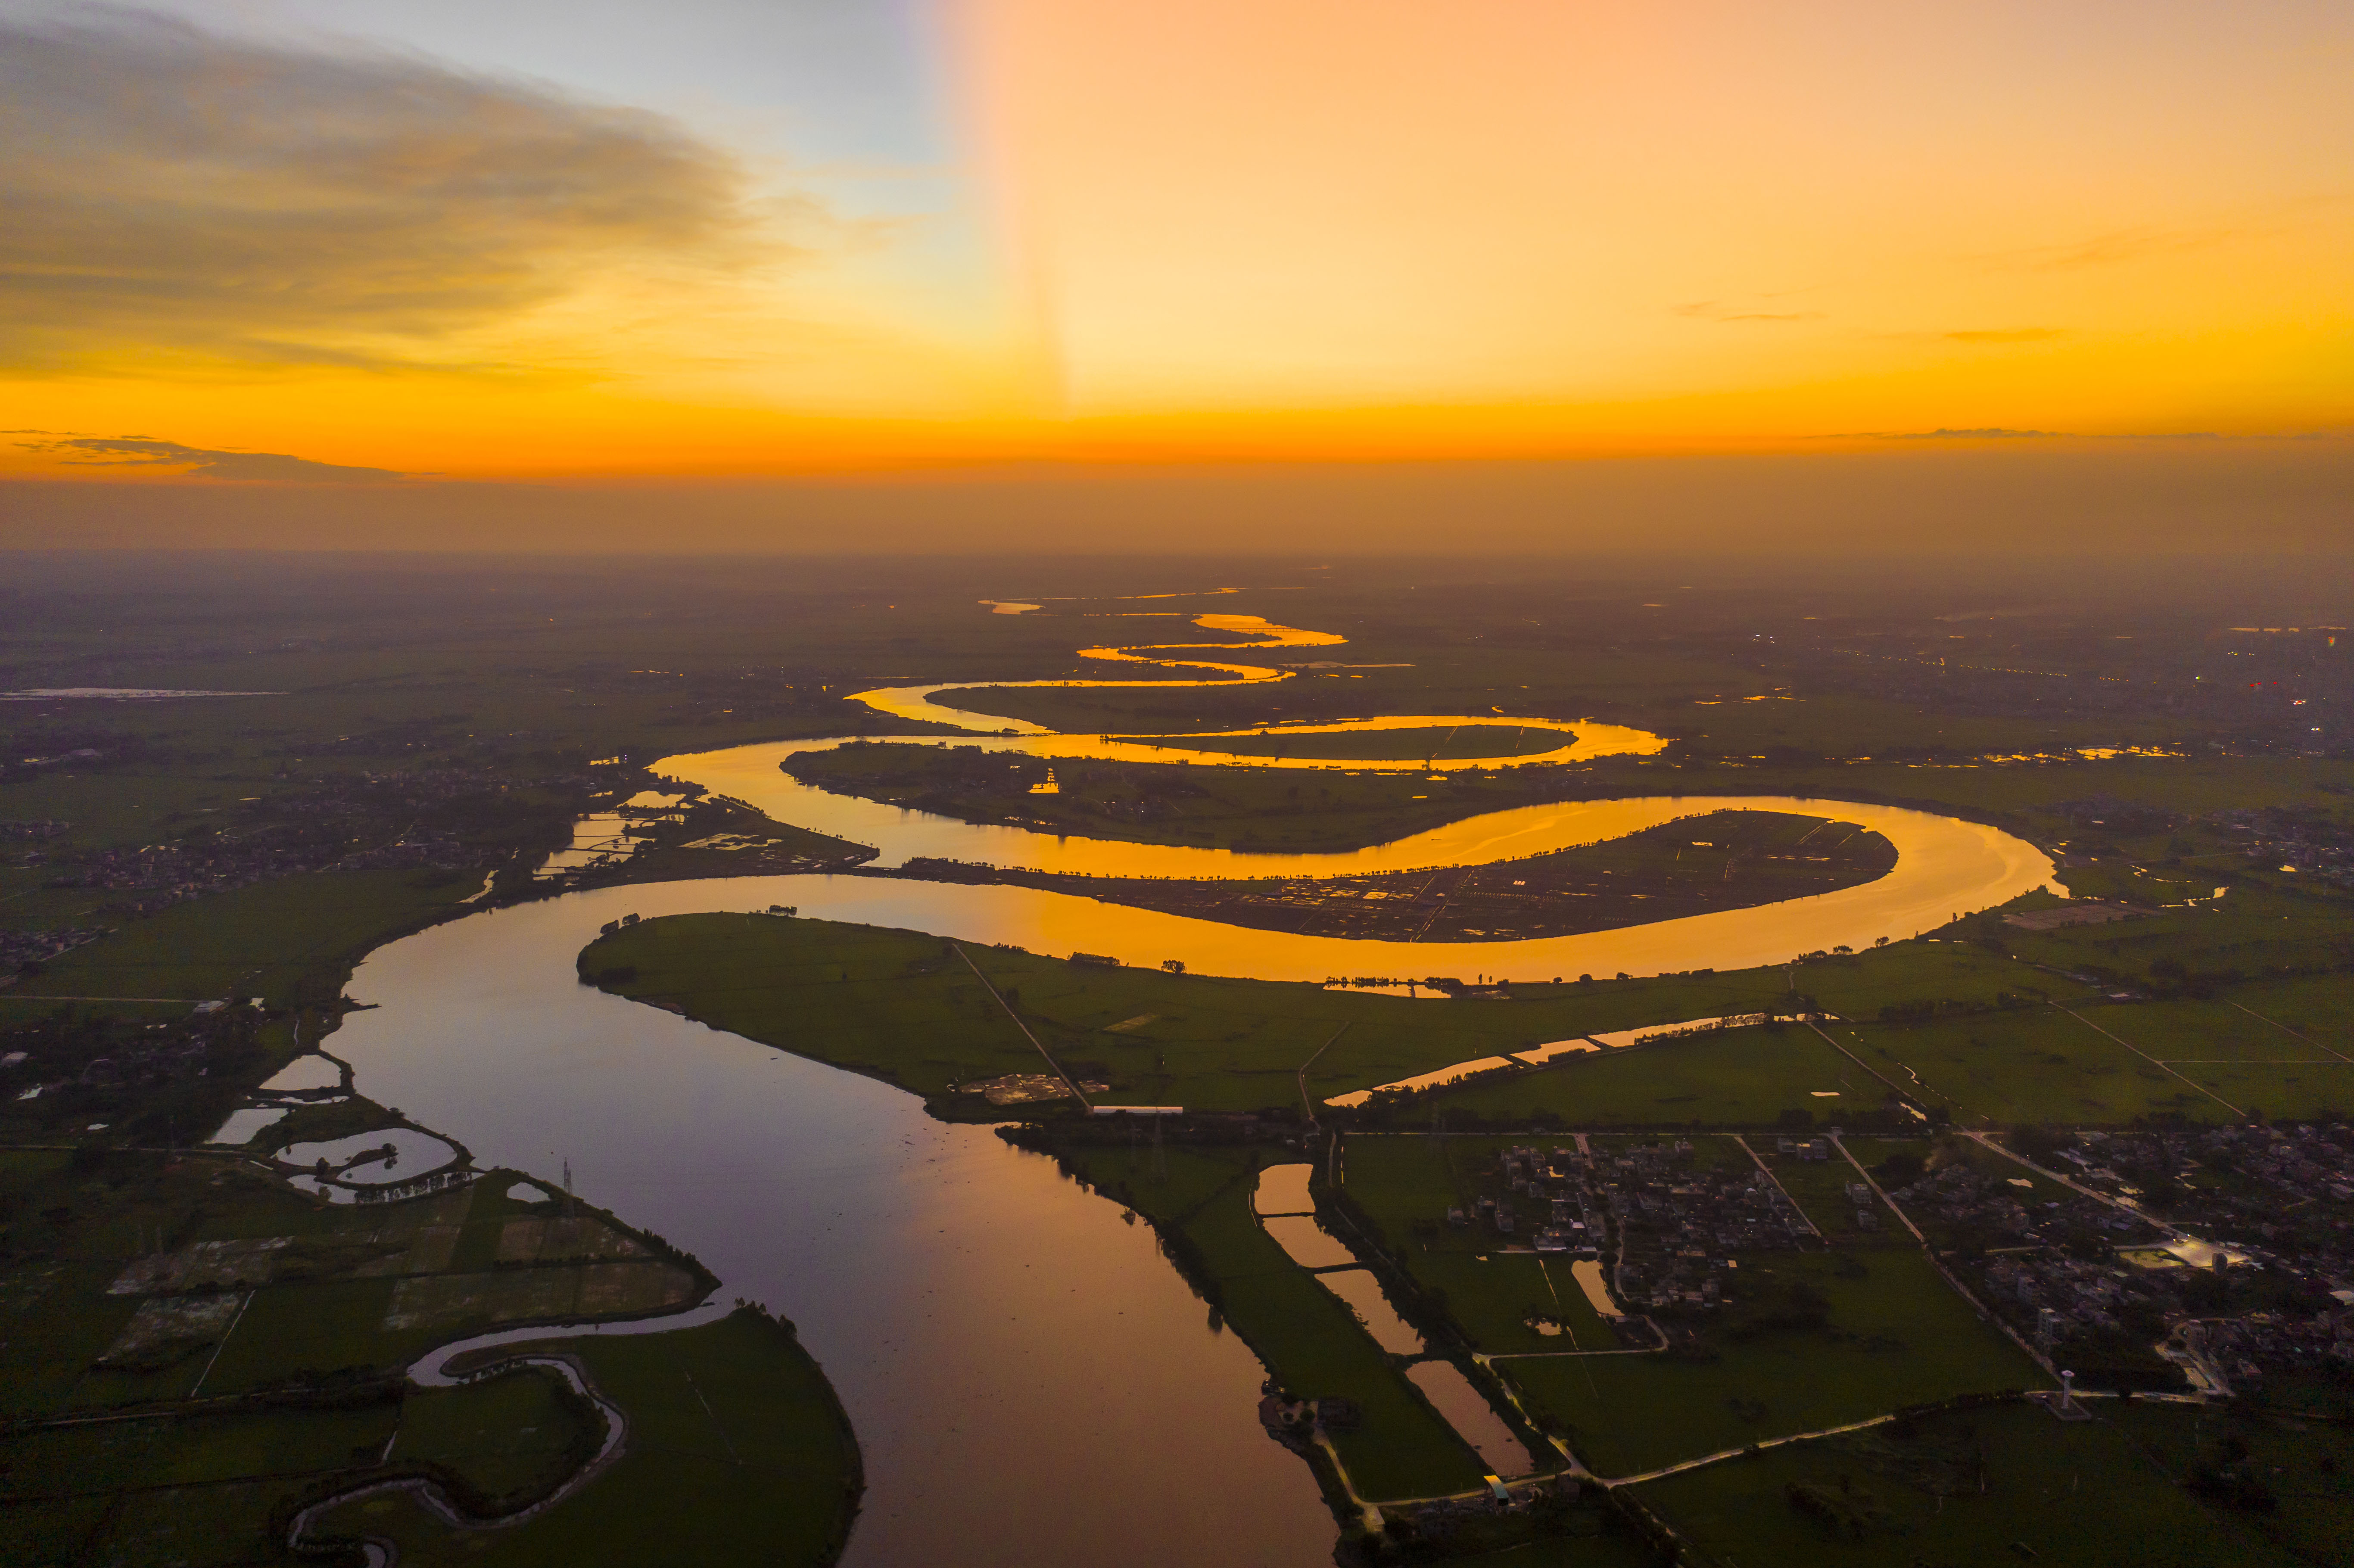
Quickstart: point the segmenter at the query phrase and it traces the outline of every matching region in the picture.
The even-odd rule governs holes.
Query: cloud
[[[664,118],[388,54],[304,52],[213,35],[173,20],[117,13],[101,25],[0,25],[0,369],[35,373],[228,363],[259,366],[430,364],[457,352],[437,341],[561,297],[606,269],[642,262],[730,269],[778,253],[755,237],[741,167]]]
[[[1715,302],[1696,302],[1673,307],[1673,313],[1683,317],[1725,323],[1791,323],[1824,319],[1820,312],[1776,313],[1738,311]]]
[[[75,466],[178,467],[191,476],[228,480],[326,482],[360,482],[398,480],[405,476],[397,471],[327,463],[285,454],[202,450],[170,441],[141,437],[111,438],[78,437],[18,444],[29,450],[58,455],[62,462]]]
[[[1941,334],[1948,341],[1974,344],[1998,344],[2044,342],[2068,335],[2067,329],[2041,327],[1953,331]]]
[[[1966,439],[2055,439],[2062,433],[2040,430],[2000,428],[1983,428],[1963,429],[1940,428],[1929,432],[1894,432],[1894,439],[1917,440]]]
[[[2064,439],[2066,433],[2031,429],[1988,427],[1984,428],[1942,428],[1926,431],[1859,431],[1842,432],[1818,439],[1837,440],[2027,440]]]

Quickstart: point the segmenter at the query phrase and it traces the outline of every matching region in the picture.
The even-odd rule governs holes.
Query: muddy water
[[[1446,1361],[1423,1361],[1407,1368],[1406,1373],[1429,1401],[1490,1467],[1494,1474],[1507,1478],[1528,1474],[1536,1467],[1527,1449],[1459,1369]]]
[[[1150,969],[1174,959],[1193,973],[1312,982],[1350,975],[1495,975],[1519,983],[1625,972],[1642,976],[1700,968],[1732,969],[1784,961],[1802,952],[1840,945],[1868,947],[1879,934],[1902,938],[1962,912],[2002,902],[2041,884],[2043,872],[1993,853],[1943,868],[1929,855],[1861,887],[1775,906],[1718,912],[1646,926],[1526,941],[1416,943],[1349,939],[1249,929],[1033,888],[813,874],[762,880],[804,916],[907,929],[970,941],[1007,944],[1057,957],[1082,950]],[[1835,808],[1835,802],[1777,801],[1779,809]]]
[[[1776,963],[1807,951],[1903,938],[2041,887],[2059,891],[2050,860],[2029,843],[1990,827],[1903,808],[1794,797],[1666,797],[1537,805],[1486,814],[1379,846],[1331,853],[1257,853],[1057,836],[1013,827],[977,825],[805,786],[778,771],[778,761],[806,743],[760,745],[666,758],[656,768],[750,803],[777,820],[876,847],[886,867],[919,855],[1081,875],[1186,878],[1328,877],[1501,862],[1610,840],[1681,819],[1720,810],[1787,812],[1850,821],[1885,836],[1899,853],[1895,868],[1877,880],[1819,895],[1613,930],[1531,940],[1447,944],[1355,940],[1250,930],[1034,889],[896,884],[890,923],[945,936],[1012,943],[1047,952],[1097,951],[1151,965],[1178,958],[1197,972],[1317,981],[1334,975],[1496,974],[1518,981]]]
[[[242,1145],[265,1129],[281,1120],[290,1113],[285,1107],[243,1107],[232,1112],[206,1141],[212,1144]]]
[[[1363,1105],[1379,1089],[1416,1091],[1441,1086],[1476,1075],[1513,1067],[1517,1059],[1512,1056],[1497,1055],[1456,1063],[1426,1074],[1418,1075],[1370,1089],[1359,1090],[1328,1097],[1324,1103],[1330,1106],[1350,1107]]]
[[[1392,1308],[1374,1277],[1366,1269],[1343,1269],[1316,1275],[1318,1282],[1348,1305],[1384,1351],[1401,1355],[1421,1355],[1427,1348],[1420,1334]]]
[[[1254,1192],[1253,1211],[1259,1215],[1289,1215],[1313,1213],[1314,1204],[1309,1190],[1313,1166],[1303,1162],[1267,1167],[1260,1171]]]
[[[1296,1261],[1308,1267],[1331,1268],[1334,1264],[1354,1260],[1352,1253],[1315,1224],[1310,1186],[1313,1167],[1306,1162],[1267,1167],[1261,1171],[1254,1191],[1253,1207],[1267,1230]],[[1369,1270],[1351,1267],[1316,1275],[1319,1283],[1346,1304],[1383,1350],[1404,1355],[1421,1355],[1426,1348],[1422,1337],[1395,1312]]]
[[[1197,627],[1245,635],[1253,641],[1087,648],[1077,651],[1082,658],[1194,673],[1166,679],[1066,679],[946,683],[869,690],[851,697],[892,717],[959,728],[970,734],[1022,736],[1013,747],[1032,755],[1141,762],[1198,761],[1233,766],[1413,771],[1452,770],[1532,762],[1561,763],[1612,755],[1657,753],[1666,743],[1651,733],[1585,720],[1573,722],[1484,715],[1393,715],[1333,723],[1283,725],[1273,731],[1277,736],[1513,726],[1522,731],[1554,732],[1561,744],[1540,753],[1426,759],[1345,760],[1252,756],[1186,747],[1184,740],[1267,735],[1265,728],[1155,736],[1138,740],[1061,735],[1030,722],[950,705],[939,700],[943,694],[1023,688],[1172,688],[1254,684],[1290,679],[1290,671],[1276,666],[1208,660],[1203,654],[1338,645],[1347,641],[1339,634],[1280,626],[1256,616],[1208,615],[1193,618]]]
[[[1235,632],[1252,639],[1246,642],[1146,645],[1079,649],[1079,657],[1211,673],[1161,680],[1055,679],[958,683],[875,689],[855,694],[850,698],[895,717],[943,724],[980,732],[1009,730],[1028,734],[1047,734],[1041,726],[981,712],[960,709],[932,700],[937,694],[950,692],[1027,688],[1210,686],[1274,682],[1288,678],[1288,673],[1277,668],[1209,660],[1200,655],[1236,650],[1258,651],[1337,644],[1347,641],[1339,635],[1279,626],[1257,616],[1207,615],[1193,618],[1193,623],[1209,630]]]
[[[1351,1264],[1358,1261],[1349,1248],[1323,1229],[1312,1215],[1265,1217],[1260,1224],[1295,1262],[1304,1268],[1323,1268]]]
[[[823,739],[751,746],[664,758],[656,770],[747,801],[777,820],[876,847],[886,867],[919,855],[1081,875],[1193,878],[1323,877],[1490,863],[1617,839],[1689,816],[1722,810],[1787,811],[1853,822],[1890,839],[1900,857],[1893,872],[1866,885],[1760,908],[1725,911],[1617,931],[1526,941],[1453,945],[1353,941],[1257,932],[1020,889],[962,889],[960,893],[1029,894],[1028,898],[900,898],[901,926],[1062,952],[1080,948],[1151,964],[1176,958],[1198,971],[1297,980],[1340,975],[1448,973],[1448,966],[1521,980],[1760,965],[1816,949],[1902,938],[2039,887],[2057,888],[2051,862],[2032,846],[1992,828],[1899,808],[1780,797],[1663,797],[1539,805],[1485,814],[1378,846],[1335,853],[1255,853],[1059,836],[1014,827],[977,825],[802,785],[779,771],[787,757],[844,744]],[[1186,753],[1182,734],[1131,739],[1053,733],[1035,725],[933,703],[941,692],[990,689],[970,683],[870,690],[856,698],[890,715],[965,727],[953,742],[1044,757],[1167,762],[1189,756],[1225,764],[1367,770],[1422,764]],[[1280,667],[1204,659],[1204,654],[1338,644],[1338,634],[1274,625],[1256,617],[1207,615],[1193,624],[1250,641],[1084,649],[1082,657],[1185,672],[1167,681],[1016,681],[1008,686],[1161,687],[1257,683],[1288,678]],[[1564,732],[1564,747],[1525,762],[1657,751],[1659,736],[1586,722],[1527,721]],[[1296,726],[1301,735],[1489,724],[1494,716],[1423,715]],[[947,927],[950,919],[984,919],[993,929]],[[1446,768],[1479,768],[1485,760],[1462,758]]]
[[[1572,1277],[1596,1313],[1606,1319],[1615,1319],[1624,1314],[1612,1298],[1606,1281],[1603,1264],[1595,1258],[1575,1261],[1572,1266]]]
[[[335,1038],[364,1093],[462,1140],[479,1161],[547,1171],[568,1159],[580,1193],[695,1254],[721,1277],[720,1298],[751,1298],[792,1319],[848,1408],[864,1452],[869,1490],[845,1560],[854,1568],[933,1563],[1147,1568],[1214,1563],[1298,1568],[1327,1562],[1335,1532],[1308,1469],[1270,1444],[1254,1416],[1263,1370],[1238,1340],[1210,1329],[1207,1311],[1159,1255],[1150,1232],[983,1128],[938,1125],[906,1093],[578,986],[573,956],[619,914],[760,908],[802,895],[774,878],[617,888],[475,916],[380,948],[357,969],[349,991],[377,1009],[350,1015]]]

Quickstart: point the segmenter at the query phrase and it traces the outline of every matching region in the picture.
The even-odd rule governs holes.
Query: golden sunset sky
[[[1255,515],[1396,495],[1366,466],[1435,465],[1400,482],[1415,494],[1528,490],[1712,508],[1819,482],[1861,516],[1912,486],[1925,516],[1954,489],[1990,497],[2209,494],[2208,531],[2244,496],[2252,524],[2327,544],[2354,418],[2354,8],[2329,3],[1599,5],[1553,0],[669,0],[187,1],[145,9],[0,0],[1,165],[0,543],[122,542],[138,514],[293,516],[332,492],[350,516],[420,515],[429,495],[509,544],[562,545],[560,493],[599,515],[726,516],[728,540],[788,545],[828,506],[768,508],[757,496],[997,496],[974,516],[1084,515],[1090,497],[1259,476]],[[1149,545],[1182,510],[1138,513]]]

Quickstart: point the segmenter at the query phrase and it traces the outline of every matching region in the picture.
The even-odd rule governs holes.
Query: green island
[[[1526,939],[1599,930],[1816,895],[1873,881],[1893,868],[1897,854],[1883,837],[1852,824],[1785,812],[1709,809],[1697,801],[1694,814],[1659,827],[1543,855],[1488,864],[1368,875],[1200,881],[1044,874],[917,858],[897,868],[900,874],[925,880],[1031,886],[1246,927],[1377,940],[1447,941]]]

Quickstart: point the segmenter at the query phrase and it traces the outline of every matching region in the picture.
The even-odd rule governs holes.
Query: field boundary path
[[[2166,1061],[2157,1058],[2064,1005],[2054,1003],[2055,1008],[2187,1085],[2200,1094],[2230,1110],[2235,1117],[2245,1118],[2246,1112],[2177,1070]]]
[[[1315,1113],[1313,1102],[1307,1086],[1307,1075],[1310,1068],[1350,1027],[1350,1022],[1344,1022],[1297,1071],[1300,1097],[1311,1128],[1320,1129],[1320,1125]]]
[[[956,952],[1012,1021],[1029,1041],[1056,1076],[1064,1082],[1073,1097],[1083,1108],[1092,1112],[1093,1106],[1077,1083],[1038,1039],[1012,1006],[965,950],[961,943],[950,942]]]

